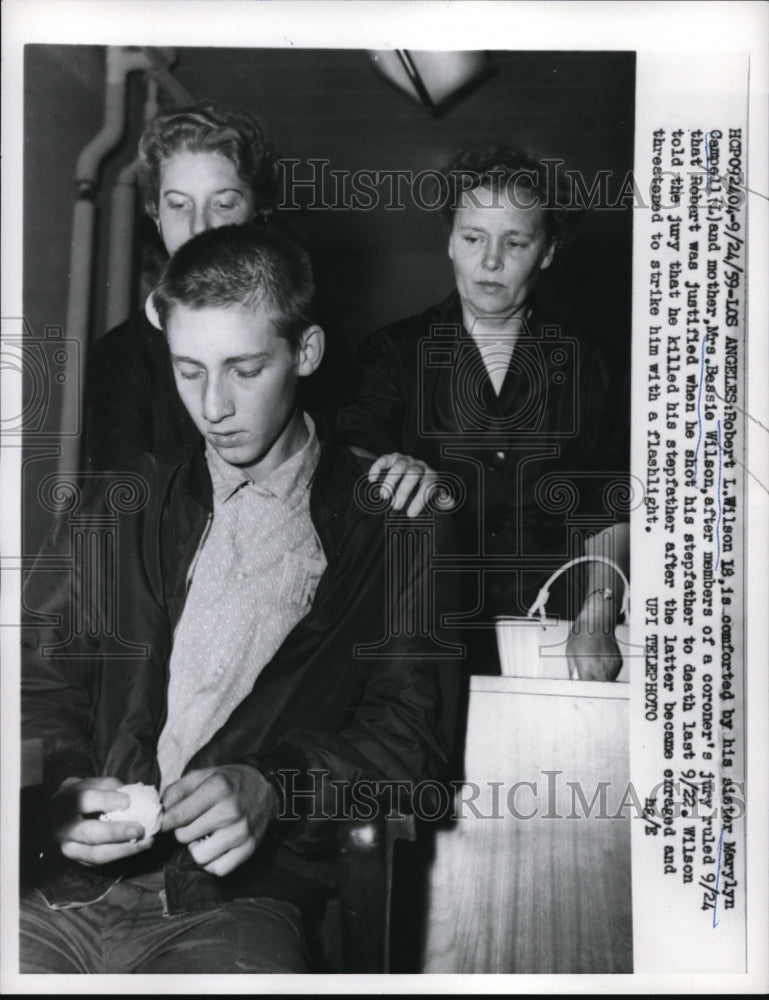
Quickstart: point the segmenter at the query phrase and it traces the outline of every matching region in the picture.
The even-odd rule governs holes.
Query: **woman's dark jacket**
[[[356,403],[340,412],[336,426],[342,439],[379,455],[398,452],[420,459],[449,476],[446,481],[458,499],[455,515],[461,558],[455,564],[468,588],[464,603],[476,624],[492,622],[495,614],[526,615],[548,575],[575,555],[581,555],[585,535],[629,518],[627,370],[611,371],[602,352],[570,326],[557,322],[535,307],[517,341],[499,397],[494,391],[478,348],[463,325],[460,300],[456,292],[440,304],[375,332],[364,342],[357,359],[358,378]],[[566,595],[554,592],[552,610],[570,616]]]

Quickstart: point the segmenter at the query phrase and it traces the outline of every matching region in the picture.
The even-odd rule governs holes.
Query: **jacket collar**
[[[197,444],[191,448],[181,468],[182,486],[184,493],[207,512],[213,512],[213,489],[210,475],[205,457],[205,449],[203,437]]]

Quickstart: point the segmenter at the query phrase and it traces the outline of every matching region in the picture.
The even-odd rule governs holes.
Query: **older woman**
[[[393,495],[393,505],[413,516],[420,510],[439,473],[453,475],[461,550],[458,562],[465,584],[464,613],[473,672],[498,672],[493,625],[495,614],[525,615],[551,571],[609,537],[614,558],[627,564],[627,526],[615,507],[625,479],[627,417],[622,385],[615,385],[598,350],[536,301],[535,286],[542,271],[549,267],[576,217],[537,160],[511,148],[459,152],[446,169],[448,248],[457,289],[440,304],[377,332],[360,349],[357,402],[340,414],[339,429],[347,441],[380,456],[370,471]],[[554,594],[548,609],[577,620],[567,649],[582,677],[612,678],[622,664],[612,632],[620,608],[621,581],[606,564],[597,563],[587,572],[578,601]]]
[[[195,234],[207,228],[269,219],[277,196],[277,164],[259,122],[248,113],[205,102],[191,107],[173,107],[161,110],[146,128],[139,145],[141,179],[147,212],[156,225],[166,251],[171,254]],[[144,309],[99,339],[90,349],[87,372],[87,450],[90,465],[95,468],[116,468],[125,460],[143,452],[153,452],[160,460],[177,461],[186,447],[198,441],[198,433],[177,396],[166,345],[149,296]]]

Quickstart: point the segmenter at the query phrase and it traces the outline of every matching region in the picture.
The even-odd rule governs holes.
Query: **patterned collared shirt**
[[[205,454],[213,482],[214,514],[188,574],[188,596],[175,633],[171,656],[167,720],[157,747],[163,788],[180,777],[189,758],[210,739],[249,692],[258,676],[291,630],[310,610],[315,590],[327,563],[310,516],[310,486],[321,450],[312,420],[305,415],[309,436],[304,446],[257,485],[242,469],[228,464],[209,448]]]

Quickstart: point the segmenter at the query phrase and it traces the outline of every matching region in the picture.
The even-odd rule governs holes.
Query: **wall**
[[[284,156],[306,161],[310,158],[328,159],[330,170],[410,170],[416,172],[439,167],[455,149],[465,145],[505,143],[527,146],[543,155],[559,157],[590,180],[599,169],[612,171],[611,191],[617,192],[632,163],[634,116],[634,58],[632,53],[490,53],[496,74],[445,115],[437,119],[381,78],[364,52],[343,50],[237,50],[179,49],[175,74],[191,93],[241,105],[259,116]],[[332,313],[342,325],[354,346],[367,331],[435,302],[452,288],[451,272],[445,253],[445,231],[435,215],[410,205],[402,210],[388,210],[381,204],[371,211],[303,211],[300,223],[315,248],[316,267]],[[625,339],[629,332],[631,211],[595,212],[583,225],[578,247],[568,251],[546,277],[547,293],[591,316],[602,332]],[[298,177],[312,177],[307,166],[295,168]]]
[[[294,171],[297,178],[311,178],[310,158],[329,160],[325,178],[333,170],[421,171],[438,167],[458,146],[504,142],[528,146],[543,155],[563,158],[567,167],[583,172],[589,184],[598,170],[610,170],[613,198],[632,164],[634,64],[633,53],[490,53],[496,74],[444,116],[435,118],[377,75],[366,53],[354,50],[302,50],[178,48],[175,75],[195,98],[209,97],[248,108],[260,117],[282,156],[303,161]],[[31,46],[27,47],[25,171],[25,303],[33,323],[62,322],[66,305],[66,272],[77,153],[101,125],[103,50],[89,46]],[[451,273],[445,254],[445,233],[434,213],[423,211],[406,200],[402,210],[389,210],[380,202],[371,212],[340,209],[293,212],[314,249],[319,281],[335,316],[354,344],[368,330],[433,302],[451,288]],[[578,245],[566,250],[545,278],[549,295],[592,317],[599,329],[626,338],[629,326],[631,210],[594,211],[582,226]],[[104,225],[108,181],[133,157],[140,128],[140,94],[135,84],[130,93],[129,125],[123,146],[104,164],[104,187],[97,200]],[[97,268],[94,336],[103,332],[103,272]],[[325,194],[334,197],[330,180]],[[299,199],[313,197],[306,188]]]
[[[24,210],[23,289],[24,316],[33,341],[45,341],[47,328],[65,327],[71,231],[75,192],[75,167],[80,151],[101,126],[104,98],[104,49],[96,46],[27,45],[24,53],[24,110],[23,191]],[[50,520],[37,501],[38,483],[56,469],[56,440],[50,434],[27,432],[25,439],[22,508],[22,538],[25,551],[34,552]],[[25,406],[29,408],[31,395],[43,390],[45,402],[55,413],[56,387],[52,376],[44,383],[30,377],[28,369],[24,382]],[[42,346],[42,353],[50,359],[50,351]],[[47,431],[45,419],[39,427]]]

